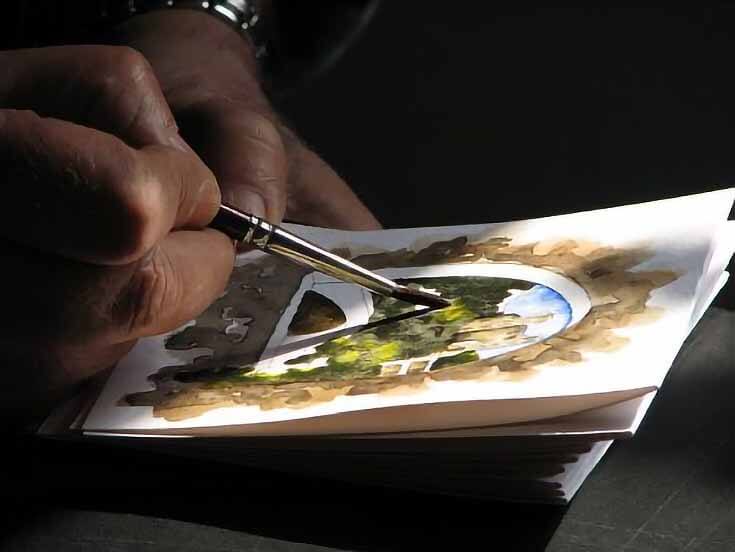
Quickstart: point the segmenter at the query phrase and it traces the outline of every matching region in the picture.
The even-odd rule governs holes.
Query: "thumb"
[[[251,108],[215,101],[211,101],[190,106],[176,113],[183,132],[190,143],[216,176],[221,190],[223,201],[257,216],[264,217],[271,222],[278,223],[283,219],[287,201],[288,158],[280,134],[270,118]]]

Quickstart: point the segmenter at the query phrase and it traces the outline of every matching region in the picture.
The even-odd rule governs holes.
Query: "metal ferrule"
[[[223,232],[240,243],[251,245],[263,251],[275,254],[333,277],[339,280],[353,282],[381,295],[390,295],[401,287],[389,279],[381,276],[326,250],[275,225],[271,224],[259,217],[222,205],[218,213],[210,226]]]
[[[339,280],[353,282],[381,295],[391,295],[399,286],[390,280],[315,245],[281,228],[268,225],[275,229],[271,233],[264,250],[269,251],[333,277]]]
[[[264,251],[268,251],[271,239],[277,227],[258,217],[250,214],[252,220],[251,227],[241,242],[252,245]]]

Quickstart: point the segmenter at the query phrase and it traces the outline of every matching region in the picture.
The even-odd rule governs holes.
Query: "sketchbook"
[[[103,381],[57,409],[38,431],[45,437],[103,440],[117,444],[325,477],[434,492],[521,501],[568,502],[615,439],[633,437],[681,346],[727,280],[726,269],[735,248],[735,222],[727,221],[735,195],[731,189],[659,201],[532,220],[478,225],[350,232],[290,225],[294,232],[385,276],[450,299],[451,306],[433,311],[385,298],[257,251],[240,255],[227,288],[218,300],[196,319],[171,333],[141,340]]]

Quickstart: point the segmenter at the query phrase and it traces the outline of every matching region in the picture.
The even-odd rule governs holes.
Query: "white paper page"
[[[692,327],[695,325],[714,298],[709,296],[712,294],[703,290],[712,290],[715,295],[721,290],[727,280],[725,276],[725,282],[720,282],[725,271],[735,251],[735,221],[727,221],[722,224],[722,227],[718,234],[714,245],[707,275],[702,282],[702,291],[699,295],[699,299],[693,310],[692,317],[693,322]]]
[[[619,403],[600,408],[541,422],[489,427],[458,429],[445,431],[415,432],[374,435],[357,435],[339,436],[336,438],[375,438],[379,439],[400,438],[452,438],[509,436],[593,434],[616,435],[616,437],[631,436],[636,432],[656,394],[653,390],[645,395]],[[692,321],[690,332],[696,326],[706,310],[727,282],[729,276],[728,272],[719,272],[727,263],[735,246],[735,223],[731,221],[726,224],[726,230],[720,233],[715,249],[720,253],[714,255],[708,271],[707,282],[716,281],[714,286],[699,304],[696,318]],[[152,436],[149,434],[107,434],[115,436]],[[91,435],[96,433],[87,432]],[[174,437],[185,437],[178,435]]]
[[[593,437],[600,435],[618,438],[631,435],[642,419],[656,394],[655,390],[645,395],[618,403],[557,418],[521,424],[512,424],[489,427],[457,429],[444,431],[411,432],[386,434],[352,435],[346,438],[368,439],[449,438],[556,436],[584,435]]]
[[[552,482],[556,482],[561,483],[565,502],[570,502],[583,483],[608,450],[614,441],[609,440],[595,443],[589,452],[581,455],[575,463],[565,465],[565,472],[548,480]]]
[[[386,439],[387,438],[446,438],[530,436],[571,435],[608,435],[617,438],[633,436],[637,431],[656,395],[657,391],[652,391],[644,395],[622,402],[549,420],[544,420],[534,423],[441,431],[403,433],[363,436],[347,436],[349,437]],[[718,252],[714,257],[709,267],[707,280],[715,283],[699,304],[696,316],[691,322],[690,333],[694,329],[712,303],[729,279],[729,273],[721,270],[727,265],[735,247],[735,222],[728,221],[726,230],[717,237],[718,242],[715,247]]]
[[[299,233],[328,248],[349,247],[353,254],[408,248],[422,253],[431,244],[468,236],[469,246],[493,244],[493,240],[504,239],[503,248],[513,254],[458,262],[470,272],[488,264],[504,269],[521,261],[535,271],[548,272],[549,280],[529,280],[529,290],[506,316],[521,316],[527,302],[523,297],[537,289],[555,291],[554,273],[575,283],[582,273],[570,274],[559,260],[590,259],[590,280],[580,285],[589,293],[597,277],[604,281],[624,276],[633,282],[631,287],[649,286],[643,306],[645,322],[599,330],[604,338],[618,341],[610,350],[580,351],[570,362],[555,360],[524,369],[523,378],[509,372],[486,373],[480,378],[459,379],[426,377],[417,390],[345,394],[292,406],[266,407],[262,404],[230,404],[210,408],[205,404],[198,415],[169,420],[151,406],[128,406],[122,401],[128,394],[150,391],[155,388],[147,378],[162,367],[181,364],[184,356],[206,355],[208,350],[169,351],[160,337],[144,340],[119,364],[84,425],[87,430],[160,430],[274,422],[396,406],[601,393],[660,385],[690,326],[696,294],[705,266],[713,256],[712,238],[729,211],[734,192],[729,190],[671,200],[530,221],[497,224],[355,233],[299,228]],[[557,337],[572,336],[590,319],[586,314],[578,325],[571,324],[552,336],[543,333],[545,321],[538,322],[542,345]],[[616,308],[616,297],[603,297],[598,289],[591,296],[593,309]],[[623,270],[606,264],[621,258],[625,261],[634,249],[648,253]],[[416,269],[412,276],[420,280],[438,269],[429,267]],[[349,311],[347,324],[367,315]],[[268,343],[274,351],[288,340],[281,334],[282,343]],[[513,293],[500,304],[513,306]],[[282,316],[293,317],[294,303]],[[607,252],[602,261],[593,254],[600,251]],[[568,307],[572,320],[576,307]],[[651,284],[657,278],[669,283]],[[588,266],[578,262],[575,270]],[[518,349],[518,359],[527,348]],[[568,305],[575,302],[565,296]],[[321,281],[322,289],[330,283]]]
[[[581,424],[590,423],[598,426],[602,429],[601,433],[617,433],[631,436],[636,433],[656,395],[655,391],[644,396],[593,411],[567,417],[574,426],[579,415]],[[707,289],[707,284],[713,285],[708,293],[703,293],[703,299],[695,306],[690,331],[698,324],[705,312],[728,281],[730,275],[724,271],[735,251],[735,222],[727,221],[715,244],[706,282],[702,287],[703,291]],[[565,466],[565,471],[549,480],[561,484],[566,502],[570,502],[583,483],[605,454],[614,441],[609,440],[595,443],[590,451],[580,456],[576,462]],[[600,414],[597,420],[593,419]],[[612,429],[617,425],[618,429]]]

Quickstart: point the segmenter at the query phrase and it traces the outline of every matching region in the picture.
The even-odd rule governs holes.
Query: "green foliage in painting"
[[[281,374],[249,372],[235,376],[229,381],[279,384],[295,382],[354,379],[379,376],[384,363],[422,357],[435,353],[445,352],[465,325],[475,319],[497,315],[497,305],[508,296],[510,289],[529,289],[532,284],[515,280],[483,277],[445,277],[441,278],[427,278],[403,282],[413,286],[435,290],[445,297],[452,299],[452,304],[448,307],[410,318],[386,324],[348,336],[336,338],[317,346],[315,352],[287,361],[294,367]],[[412,310],[413,306],[391,298],[376,297],[372,321],[394,317]],[[477,353],[472,350],[437,359],[431,370],[477,360]],[[326,364],[306,369],[307,363],[326,358]]]
[[[429,370],[433,371],[451,366],[462,364],[479,360],[479,354],[475,351],[471,350],[469,351],[464,351],[455,355],[440,358],[435,361]]]

